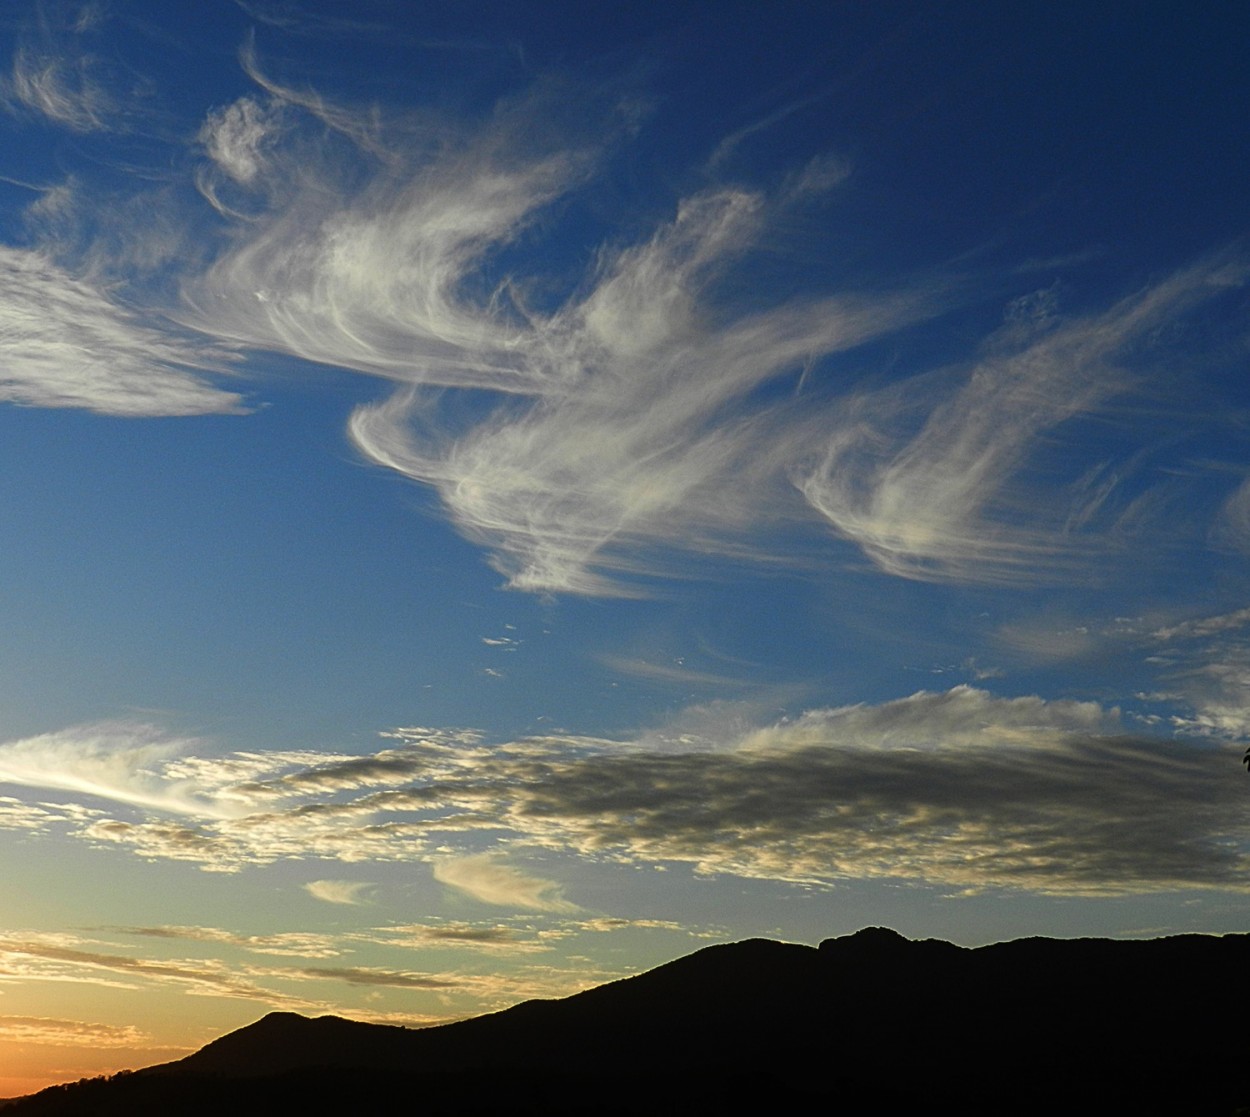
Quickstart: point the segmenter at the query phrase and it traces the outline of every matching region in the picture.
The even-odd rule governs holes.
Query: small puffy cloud
[[[30,804],[9,796],[0,796],[0,829],[34,831],[42,830],[54,819],[63,817],[60,811],[52,810],[36,805]]]
[[[564,912],[576,910],[576,906],[563,899],[559,885],[552,881],[527,875],[502,861],[498,856],[488,853],[455,858],[441,858],[434,861],[433,868],[435,879],[484,903],[539,911]]]
[[[199,138],[213,162],[238,183],[250,184],[260,173],[263,163],[262,148],[278,123],[273,117],[276,110],[266,107],[252,97],[244,97],[230,105],[211,113],[200,131]]]
[[[317,880],[303,884],[304,889],[316,899],[329,903],[343,905],[359,905],[365,902],[367,893],[373,886],[367,882],[336,880]]]

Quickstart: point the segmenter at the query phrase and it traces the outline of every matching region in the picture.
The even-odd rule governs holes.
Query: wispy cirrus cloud
[[[388,400],[356,409],[348,430],[365,457],[436,488],[460,530],[491,548],[497,566],[517,588],[606,594],[632,592],[615,574],[644,572],[655,564],[647,551],[694,547],[739,552],[768,507],[789,492],[782,470],[788,431],[749,397],[774,380],[940,310],[947,293],[912,289],[794,301],[768,311],[726,315],[705,297],[733,262],[758,245],[784,201],[741,189],[712,189],[682,200],[673,219],[642,244],[602,251],[594,268],[551,308],[548,277],[507,271],[508,251],[556,201],[585,185],[612,139],[574,140],[585,124],[554,136],[546,90],[501,104],[491,119],[472,126],[427,118],[389,123],[353,114],[267,79],[252,57],[248,67],[267,99],[245,98],[212,116],[200,136],[218,174],[202,176],[201,187],[220,212],[248,212],[235,244],[201,277],[186,279],[184,321],[214,336],[392,379],[404,385]],[[430,388],[484,390],[497,398],[486,416],[436,406]],[[308,119],[320,120],[331,139],[309,140]],[[607,136],[621,133],[620,115],[607,112]]]
[[[404,924],[377,930],[370,935],[370,941],[395,946],[418,949],[435,948],[465,949],[495,953],[524,953],[549,951],[552,947],[542,936],[524,932],[509,926],[460,922]]]
[[[336,880],[317,880],[306,883],[303,887],[314,898],[328,903],[353,906],[364,903],[368,892],[373,886],[367,882]]]
[[[72,935],[9,934],[0,936],[0,978],[8,982],[100,985],[133,993],[166,988],[189,994],[252,1001],[265,1008],[312,1013],[328,1012],[339,1005],[319,997],[291,991],[291,985],[312,991],[336,984],[369,988],[394,988],[445,996],[461,994],[467,1005],[486,1004],[494,1008],[527,995],[543,995],[561,987],[557,975],[513,975],[497,980],[476,975],[434,974],[367,966],[263,966],[205,957],[170,960],[120,952]],[[26,1038],[30,1042],[81,1044],[90,1040],[96,1026],[68,1022],[60,1029],[54,1021],[41,1026],[35,1018],[15,1018],[8,1029],[0,1016],[0,1038]],[[442,1023],[448,1018],[446,1014],[388,1014],[391,1023]],[[125,1046],[131,1031],[98,1026],[102,1044]],[[567,991],[576,991],[577,975],[558,975]],[[199,937],[202,946],[222,945],[221,939]],[[356,1017],[369,1017],[369,1012],[356,1012]]]
[[[83,727],[0,744],[0,780],[12,784],[74,792],[100,799],[156,808],[172,814],[212,815],[218,812],[209,799],[198,794],[200,789],[163,773],[158,775],[156,769],[188,749],[190,742],[169,737],[150,725],[118,722]]]
[[[1193,619],[1161,627],[1151,634],[1153,658],[1171,702],[1182,704],[1183,712],[1175,713],[1168,719],[1177,730],[1221,739],[1250,740],[1250,607],[1221,614]]]
[[[1242,263],[1217,256],[1175,274],[1102,312],[1063,321],[1055,316],[1049,291],[1020,304],[972,367],[956,376],[918,376],[870,393],[852,393],[830,417],[832,430],[821,462],[796,478],[807,500],[842,535],[858,544],[881,570],[911,578],[984,582],[1032,582],[1048,574],[1070,577],[1111,542],[1105,505],[1117,482],[1077,475],[1061,490],[1020,485],[1044,440],[1070,419],[1099,412],[1112,397],[1134,389],[1133,350],[1148,346],[1152,334],[1196,305],[1244,284],[1248,271]],[[1102,532],[1085,530],[1102,520]]]
[[[117,798],[129,815],[56,816],[47,822],[93,843],[112,843],[146,857],[183,860],[221,871],[290,858],[425,862],[438,879],[483,902],[548,913],[573,910],[552,880],[530,876],[515,865],[534,853],[566,853],[643,864],[684,864],[701,873],[809,883],[878,878],[922,881],[954,891],[997,887],[1056,894],[1116,894],[1212,887],[1240,890],[1250,886],[1250,866],[1236,836],[1244,832],[1246,808],[1233,748],[1128,733],[1117,710],[1086,702],[999,698],[966,685],[880,704],[821,709],[772,725],[732,718],[717,703],[705,733],[686,722],[657,748],[655,730],[631,742],[557,736],[525,738],[492,746],[462,732],[396,731],[401,747],[323,766],[276,762],[271,779],[241,781],[230,790],[235,809],[169,822],[161,794]],[[167,798],[179,808],[209,800],[184,788]],[[56,787],[73,781],[61,771]]]
[[[161,925],[150,927],[117,927],[105,929],[116,933],[158,939],[180,940],[240,947],[252,953],[317,958],[335,957],[344,952],[331,936],[310,932],[282,932],[265,935],[246,935],[217,928]]]
[[[634,930],[671,932],[702,939],[719,937],[723,932],[690,927],[668,920],[599,915],[575,919],[570,913],[548,912],[537,919],[531,915],[508,917],[503,923],[454,921],[431,923],[402,924],[353,934],[349,938],[375,945],[423,951],[432,948],[476,951],[504,954],[546,953],[552,951],[557,943],[586,934],[603,934]]]
[[[179,162],[207,202],[217,235],[179,252],[206,215],[171,203],[155,223],[151,206],[110,206],[109,222],[80,221],[95,242],[76,256],[46,232],[42,250],[0,249],[0,302],[7,303],[4,398],[29,405],[85,407],[112,414],[165,415],[244,411],[243,399],[214,382],[238,350],[284,354],[393,382],[391,395],[353,410],[348,435],[365,458],[436,490],[451,522],[486,549],[509,586],[526,591],[628,596],[652,592],[651,576],[686,572],[691,554],[791,563],[811,561],[826,531],[859,549],[878,569],[907,578],[998,584],[1086,576],[1116,556],[1129,534],[1146,530],[1154,496],[1133,485],[1137,445],[1100,461],[1068,461],[1063,438],[1072,425],[1131,399],[1145,373],[1166,364],[1161,337],[1196,306],[1244,283],[1247,268],[1233,253],[1201,261],[1115,303],[1061,316],[1051,287],[1011,303],[1006,322],[942,362],[864,387],[873,362],[845,359],[997,289],[1004,279],[928,271],[868,285],[828,269],[819,288],[800,296],[740,298],[761,257],[785,251],[781,229],[817,198],[834,199],[850,171],[828,153],[770,190],[714,183],[684,196],[642,232],[570,253],[559,237],[561,215],[644,122],[639,98],[541,83],[477,116],[336,103],[307,84],[273,78],[250,40],[239,54],[254,90],[207,113]],[[29,102],[41,88],[48,114],[95,119],[48,74],[18,57]],[[302,26],[302,8],[282,5],[255,10],[283,25]],[[764,539],[778,526],[804,533],[805,554]],[[713,170],[750,130],[729,138],[708,165]],[[1223,519],[1235,527],[1243,501],[1233,497]],[[146,312],[118,296],[142,288]],[[824,562],[846,562],[846,550],[831,543]]]
[[[235,186],[250,185],[253,207],[233,246],[201,277],[187,279],[187,322],[211,334],[398,381],[390,398],[355,409],[348,432],[365,457],[436,489],[452,522],[491,552],[494,564],[516,589],[602,595],[644,593],[637,576],[667,571],[683,551],[768,558],[758,532],[767,525],[825,522],[889,574],[937,580],[1007,582],[1086,572],[1114,551],[1143,504],[1119,499],[1127,471],[1102,464],[1043,477],[1038,452],[1066,425],[1134,392],[1138,367],[1161,327],[1245,280],[1245,266],[1230,258],[1205,260],[1105,309],[1060,317],[1051,289],[1014,301],[1004,326],[981,340],[969,360],[869,391],[831,379],[834,358],[944,312],[970,296],[972,281],[934,275],[737,311],[723,294],[726,278],[749,272],[752,251],[772,242],[786,208],[840,185],[844,165],[770,194],[738,187],[712,187],[679,200],[674,215],[637,243],[600,249],[594,269],[570,281],[518,270],[509,249],[594,174],[608,142],[530,141],[543,97],[515,98],[477,126],[425,119],[401,125],[362,116],[266,79],[253,57],[250,71],[269,99],[246,98],[213,117],[202,136],[218,168]],[[300,116],[319,119],[335,141],[309,147]],[[781,384],[806,385],[814,368],[821,388],[795,407]],[[437,392],[442,389],[485,392],[486,407]],[[334,145],[350,147],[358,170],[347,177]]]
[[[11,73],[4,86],[9,102],[38,114],[54,123],[78,132],[88,132],[105,128],[118,107],[108,87],[95,77],[92,58],[87,54],[69,55],[23,47],[16,52]]]
[[[426,1011],[418,1004],[406,1012],[353,1009],[354,1018],[411,1025],[435,1024],[484,1011],[492,1011],[526,998],[564,996],[620,975],[590,966],[523,965],[505,972],[476,973],[462,966],[454,970],[425,970],[393,965],[329,964],[264,964],[231,956],[233,948],[241,946],[251,953],[271,953],[249,944],[250,937],[214,928],[114,928],[117,933],[151,939],[179,940],[200,948],[200,958],[154,958],[100,939],[65,933],[11,932],[0,934],[0,984],[84,984],[116,988],[131,995],[165,988],[191,995],[247,1000],[268,1008],[314,1013],[342,1010],[342,1003],[323,999],[320,993],[337,985],[366,991],[390,989],[428,995]],[[0,1038],[49,1043],[86,1041],[98,1026],[11,1016],[0,1018]],[[398,928],[356,932],[342,937],[346,949],[359,946],[411,952],[429,945]],[[101,1042],[120,1047],[131,1031],[99,1025]],[[275,935],[286,940],[303,933]]]
[[[200,134],[215,162],[230,178],[251,186],[257,211],[237,231],[237,240],[202,277],[188,276],[184,289],[186,322],[212,335],[406,383],[527,391],[540,375],[517,350],[524,324],[503,288],[479,304],[460,290],[492,252],[517,237],[541,208],[586,178],[590,155],[552,144],[547,151],[517,151],[511,133],[538,113],[535,103],[506,106],[476,134],[439,121],[400,121],[382,141],[376,120],[339,109],[306,92],[288,90],[253,72],[270,96],[263,105],[251,97],[213,115]]]
[[[622,674],[655,682],[686,686],[742,687],[743,679],[687,668],[680,659],[670,663],[654,662],[646,658],[611,654],[603,654],[595,657],[611,670]]]
[[[10,111],[79,134],[127,130],[149,89],[148,83],[110,52],[101,33],[115,14],[107,4],[69,0],[40,0],[22,14],[10,71],[0,79],[0,99]]]
[[[432,865],[435,879],[483,903],[507,907],[556,912],[576,911],[576,906],[563,899],[559,883],[529,875],[508,864],[498,855],[488,853],[450,858],[437,858]]]
[[[721,321],[701,296],[730,262],[753,247],[767,226],[769,206],[761,195],[724,189],[688,198],[649,242],[607,258],[590,290],[549,317],[533,316],[515,343],[536,375],[524,398],[504,401],[490,417],[453,438],[421,438],[438,421],[421,393],[411,390],[355,412],[348,429],[366,456],[436,488],[461,531],[492,549],[497,567],[515,588],[601,594],[639,592],[614,575],[648,573],[666,548],[746,555],[758,527],[794,516],[783,472],[789,456],[804,451],[780,409],[749,401],[753,394],[818,358],[827,358],[936,311],[942,298],[917,291],[814,300]]]
[[[104,414],[144,417],[242,413],[247,409],[241,395],[214,386],[209,375],[226,373],[234,361],[230,352],[117,303],[92,282],[77,277],[38,251],[0,247],[0,400],[28,406],[82,408]]]
[[[320,979],[339,980],[353,985],[384,986],[412,989],[441,990],[455,989],[463,983],[453,979],[447,979],[419,973],[392,971],[378,968],[358,967],[309,967],[299,971],[302,976]]]
[[[255,181],[261,172],[264,161],[263,149],[280,126],[281,104],[263,104],[254,97],[245,97],[210,113],[198,136],[214,165],[236,182],[246,185]],[[201,178],[201,185],[208,180]]]
[[[1227,499],[1221,510],[1221,515],[1215,526],[1216,537],[1222,542],[1230,544],[1243,552],[1250,552],[1250,478],[1241,483]]]

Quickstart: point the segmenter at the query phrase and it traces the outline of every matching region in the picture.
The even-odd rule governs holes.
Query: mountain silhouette
[[[131,1114],[372,1113],[401,1106],[425,1114],[799,1113],[836,1108],[852,1113],[913,1113],[934,1106],[965,1113],[1143,1113],[1231,1114],[1250,1103],[1250,1084],[1234,1029],[1250,983],[1250,936],[1188,936],[1136,941],[1025,939],[968,950],[939,940],[910,941],[885,928],[870,928],[811,947],[759,939],[710,947],[647,972],[559,1000],[533,1000],[487,1016],[419,1030],[278,1012],[218,1039],[184,1059],[135,1072],[46,1090],[4,1109],[4,1117]]]

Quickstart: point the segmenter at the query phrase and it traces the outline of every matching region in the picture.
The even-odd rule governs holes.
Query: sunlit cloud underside
[[[843,879],[907,879],[959,891],[1005,888],[1057,894],[1108,894],[1247,885],[1245,797],[1229,778],[1229,748],[1186,746],[1126,731],[1118,711],[1085,702],[1002,699],[963,685],[944,693],[923,692],[886,704],[811,711],[799,718],[746,731],[712,750],[646,747],[637,743],[554,736],[487,744],[472,734],[401,728],[389,734],[392,746],[368,755],[317,758],[277,753],[214,758],[171,754],[162,760],[120,726],[14,742],[0,748],[0,778],[78,793],[71,800],[31,803],[0,819],[15,830],[61,832],[97,847],[121,847],[143,858],[180,860],[223,872],[281,860],[321,859],[344,862],[430,862],[435,878],[486,903],[550,911],[574,910],[556,882],[529,875],[507,861],[556,852],[637,864],[686,864],[697,872],[827,886]],[[350,903],[357,893],[323,881],[308,886],[315,896]]]

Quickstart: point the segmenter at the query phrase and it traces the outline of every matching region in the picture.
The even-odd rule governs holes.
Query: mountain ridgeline
[[[759,939],[707,948],[656,969],[560,1000],[530,1001],[495,1014],[420,1030],[276,1012],[180,1060],[127,1074],[48,1089],[5,1108],[4,1117],[135,1114],[370,1113],[400,1109],[422,1114],[706,1114],[779,1112],[916,1113],[935,1105],[963,1113],[1171,1113],[1232,1115],[1250,1104],[1250,1077],[1237,1024],[1250,1001],[1250,936],[1187,936],[1135,941],[1025,939],[968,950],[939,940],[910,941],[887,929],[872,928],[811,947]]]

